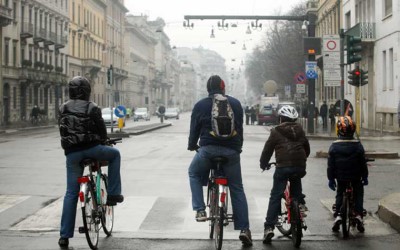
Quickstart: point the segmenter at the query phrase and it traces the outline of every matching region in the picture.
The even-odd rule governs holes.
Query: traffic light
[[[360,86],[360,79],[361,73],[359,68],[358,67],[350,71],[347,72],[349,73],[348,80],[349,78],[348,82],[350,85],[358,87]]]
[[[361,81],[360,85],[363,86],[367,84],[368,84],[368,71],[361,70],[361,74],[360,79],[361,77]]]
[[[361,41],[361,37],[353,36],[348,36],[350,35],[346,36],[347,52],[347,64],[350,64],[361,61],[362,56],[358,53],[362,51]]]
[[[112,84],[113,86],[113,78],[112,80],[113,74],[113,68],[111,64],[110,67],[107,71],[107,84],[111,86]]]

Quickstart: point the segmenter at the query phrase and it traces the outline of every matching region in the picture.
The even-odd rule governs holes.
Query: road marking
[[[0,213],[22,202],[29,198],[30,196],[12,195],[0,195]]]

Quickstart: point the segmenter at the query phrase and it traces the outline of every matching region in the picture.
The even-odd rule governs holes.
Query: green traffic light
[[[362,45],[360,44],[362,41],[361,37],[353,36],[346,36],[347,52],[347,64],[350,64],[361,61],[362,57],[359,53],[358,55],[357,53],[362,52]]]

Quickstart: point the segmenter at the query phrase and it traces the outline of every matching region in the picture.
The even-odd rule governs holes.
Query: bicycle
[[[295,247],[299,247],[301,244],[301,240],[303,236],[302,229],[307,230],[307,226],[303,215],[300,210],[298,200],[292,197],[290,191],[290,181],[295,178],[300,178],[296,174],[289,177],[281,202],[281,211],[278,217],[278,221],[276,225],[277,229],[285,236],[291,236],[292,242]],[[267,170],[273,165],[277,166],[276,165],[275,161],[268,164]]]
[[[85,233],[88,244],[91,249],[97,249],[100,228],[102,228],[104,232],[107,236],[111,236],[114,224],[114,207],[106,205],[107,197],[108,178],[106,174],[102,172],[101,167],[109,165],[107,161],[100,161],[92,158],[82,159],[81,164],[82,167],[88,167],[88,173],[77,180],[80,185],[79,199],[81,203],[83,226],[79,228],[79,233]],[[122,141],[122,138],[117,138],[115,139],[110,139],[106,141],[106,145],[111,146]]]
[[[351,181],[347,181],[345,190],[343,193],[343,197],[342,206],[340,209],[340,215],[342,218],[341,226],[342,228],[343,238],[347,238],[349,237],[350,227],[354,228],[356,227],[358,222],[356,218],[357,214],[355,210],[354,193]],[[366,162],[373,161],[376,159],[370,158],[366,158]],[[363,217],[367,214],[365,209],[364,211],[363,209]],[[358,230],[361,232],[364,232],[364,228]],[[333,209],[335,213],[336,208],[334,205]]]
[[[228,185],[228,181],[227,177],[222,174],[222,165],[226,163],[228,159],[222,156],[218,156],[211,159],[213,164],[213,168],[211,168],[210,174],[208,182],[207,195],[207,205],[209,208],[209,216],[207,220],[209,220],[209,235],[210,239],[214,238],[215,242],[215,248],[218,250],[222,249],[223,237],[223,228],[229,224],[229,222],[233,222],[233,215],[228,213],[228,196],[229,190]]]

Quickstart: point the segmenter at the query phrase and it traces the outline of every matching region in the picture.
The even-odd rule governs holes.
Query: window
[[[383,0],[384,2],[384,17],[385,17],[392,14],[392,1],[394,0]]]
[[[345,16],[345,29],[347,29],[347,30],[351,28],[351,15],[350,11],[346,13]]]
[[[394,68],[393,63],[394,65],[393,58],[393,48],[391,48],[389,49],[388,62],[388,76],[387,78],[388,82],[388,86],[389,90],[393,90],[394,88]]]
[[[75,22],[75,2],[73,2],[72,5],[72,21]]]
[[[17,107],[17,88],[15,87],[13,87],[13,108],[16,109]]]
[[[14,21],[18,21],[16,20],[17,16],[17,12],[16,14],[17,10],[17,3],[15,2],[13,2],[13,17]]]
[[[9,60],[9,42],[10,38],[5,38],[4,54],[4,62],[6,66],[8,66]]]
[[[13,66],[16,67],[17,61],[17,41],[15,40],[13,40]]]
[[[387,69],[386,56],[387,58],[386,53],[386,51],[383,51],[382,58],[382,76],[383,90],[384,92],[387,88],[387,79],[386,75]]]

